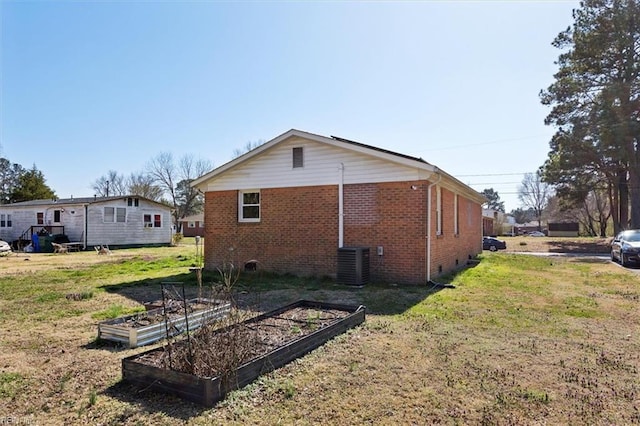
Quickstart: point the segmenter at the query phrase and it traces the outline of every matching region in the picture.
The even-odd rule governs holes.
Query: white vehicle
[[[10,245],[7,242],[0,240],[0,255],[6,255],[12,252]]]
[[[542,232],[538,231],[534,231],[530,233],[529,232],[528,236],[535,237],[543,237],[546,235]]]

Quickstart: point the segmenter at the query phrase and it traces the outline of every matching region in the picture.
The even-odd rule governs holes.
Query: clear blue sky
[[[538,93],[552,82],[559,51],[550,45],[555,36],[572,23],[571,11],[579,1],[494,2],[346,2],[12,1],[0,0],[1,33],[0,155],[26,167],[37,166],[60,198],[92,196],[91,183],[112,168],[126,175],[142,169],[159,152],[189,153],[220,166],[232,158],[233,150],[253,141],[268,140],[292,128],[328,136],[335,135],[410,155],[420,156],[478,190],[493,187],[506,203],[507,211],[519,206],[516,192],[525,172],[533,172],[545,161],[553,129],[542,123],[549,110],[539,103]]]

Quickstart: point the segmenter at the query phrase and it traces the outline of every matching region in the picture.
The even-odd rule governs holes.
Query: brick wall
[[[426,194],[422,187],[425,182],[395,182],[391,183],[344,185],[344,201],[345,225],[344,246],[370,246],[371,280],[395,283],[415,283],[424,282],[426,267],[425,255],[426,251],[426,215],[424,207],[426,206]],[[383,253],[380,257],[377,253],[377,247],[382,247]],[[419,188],[413,191],[412,184]]]
[[[442,188],[442,206],[443,222],[441,235],[436,235],[435,214],[432,221],[431,275],[432,279],[443,273],[449,272],[465,265],[468,259],[474,257],[482,251],[482,208],[480,204],[471,201],[458,195],[458,234],[455,234],[454,213],[454,193]],[[435,189],[432,195],[432,201],[435,206]]]
[[[238,223],[237,191],[206,192],[206,211],[205,266],[211,270],[223,262],[231,260],[236,264],[242,265],[249,260],[258,260],[261,268],[280,273],[291,273],[299,275],[314,275],[321,276],[335,273],[338,230],[337,186],[266,189],[261,190],[261,221],[257,223]]]
[[[266,189],[261,190],[261,221],[257,223],[238,223],[237,191],[206,192],[206,210],[205,267],[212,270],[224,261],[232,260],[238,266],[251,259],[259,260],[261,268],[275,272],[322,276],[335,276],[338,242],[338,186]],[[426,279],[426,202],[428,181],[344,185],[344,246],[370,246],[371,279],[375,281],[395,283],[424,283]],[[453,193],[442,189],[443,213],[443,235],[435,237],[435,213],[432,218],[432,276],[437,275],[439,266],[446,272],[464,264],[468,256],[477,254],[481,249],[481,207],[459,196],[460,236],[453,235]],[[379,256],[376,249],[381,246],[384,254]],[[468,222],[467,211],[475,216]],[[432,191],[433,205],[435,205],[435,191]]]

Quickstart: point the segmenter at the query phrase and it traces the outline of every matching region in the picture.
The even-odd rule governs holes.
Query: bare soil
[[[205,378],[218,376],[236,368],[248,361],[266,354],[294,340],[326,327],[347,316],[348,312],[339,310],[296,307],[280,314],[249,323],[241,322],[230,324],[222,328],[218,327],[222,321],[202,327],[189,338],[178,341],[172,341],[169,345],[165,345],[163,351],[151,351],[137,358],[138,362],[164,369],[169,369]],[[228,358],[229,351],[236,354],[232,360]],[[242,318],[232,314],[231,318]]]

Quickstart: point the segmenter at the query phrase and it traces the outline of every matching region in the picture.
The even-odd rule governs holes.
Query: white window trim
[[[261,218],[261,195],[260,195],[260,202],[257,204],[249,204],[245,205],[243,202],[243,195],[246,193],[256,193],[261,194],[261,190],[253,189],[251,190],[238,190],[238,221],[245,223],[256,223],[260,222]],[[258,218],[243,218],[243,207],[246,206],[258,206],[258,212],[259,210]]]
[[[103,223],[126,223],[127,219],[127,215],[126,208],[120,207],[108,206],[104,206],[103,209]],[[113,220],[109,221],[106,220],[106,209],[108,208],[113,209]],[[125,213],[124,217],[124,221],[118,221],[118,210],[124,210]]]
[[[302,146],[297,146],[292,148],[292,168],[295,169],[304,168],[304,147]],[[297,165],[295,160],[296,158],[296,154],[295,156],[296,151],[300,153],[300,163],[301,164]]]
[[[53,212],[52,217],[53,215],[53,222],[54,224],[58,224],[62,223],[63,210],[61,209],[54,209]],[[58,212],[59,220],[57,221],[55,220],[56,212]]]
[[[188,221],[188,228],[195,228],[196,226],[196,225],[194,221]]]
[[[116,213],[115,212],[115,208],[110,206],[106,206],[104,207],[103,208],[103,223],[115,223],[115,217]],[[107,216],[106,209],[112,209],[112,216],[113,220],[107,220]]]
[[[0,214],[0,227],[5,228],[11,228],[12,226],[12,214],[10,213],[4,213]],[[4,226],[3,227],[2,222],[4,222]]]
[[[436,235],[442,235],[442,198],[441,187],[437,185],[436,190]]]
[[[164,217],[162,213],[156,213],[158,212],[154,213],[144,213],[143,216],[143,228],[145,229],[149,228],[153,229],[156,228],[158,229],[163,227]],[[160,216],[160,226],[155,226],[155,218],[156,214]],[[150,218],[150,222],[145,222],[145,216],[149,216]]]

